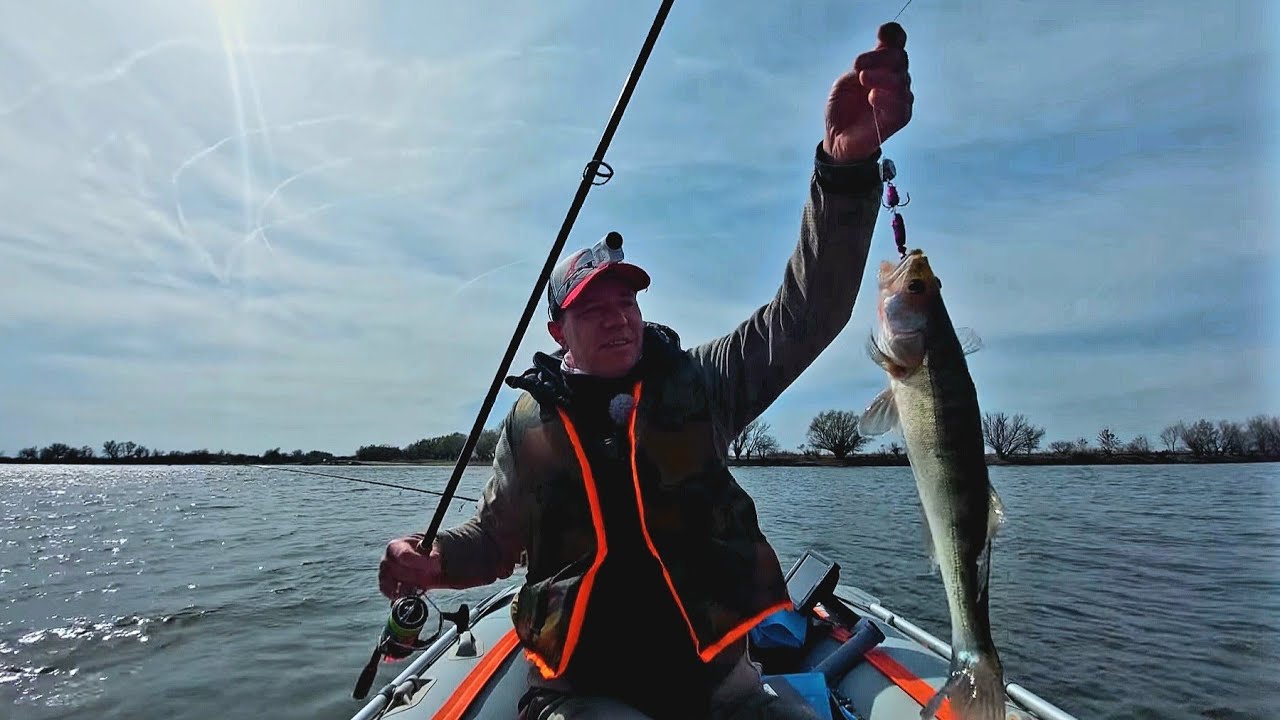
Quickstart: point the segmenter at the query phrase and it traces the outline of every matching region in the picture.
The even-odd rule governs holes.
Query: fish
[[[888,374],[888,386],[871,401],[859,418],[858,432],[869,437],[900,430],[917,488],[931,563],[940,571],[950,612],[952,654],[947,681],[922,709],[921,718],[932,718],[947,698],[953,716],[959,720],[1004,720],[1006,705],[1003,666],[991,634],[988,589],[992,541],[1004,521],[1004,507],[989,478],[976,389],[965,357],[981,348],[983,342],[973,329],[954,327],[942,297],[941,284],[923,251],[915,248],[897,263],[882,262],[878,272],[877,327],[868,340],[867,353]]]

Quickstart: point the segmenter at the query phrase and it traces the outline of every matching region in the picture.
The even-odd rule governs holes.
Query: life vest
[[[703,372],[679,346],[674,331],[649,323],[645,333],[645,369],[631,389],[631,408],[624,416],[628,477],[642,511],[639,524],[647,547],[656,558],[701,659],[708,663],[765,617],[791,605],[778,557],[759,528],[753,500],[735,481],[717,444],[716,415],[709,406]],[[523,390],[506,421],[516,475],[530,496],[526,581],[511,606],[514,625],[530,660],[546,679],[560,677],[569,665],[590,602],[594,579],[608,551],[605,528],[609,520],[601,511],[590,448],[585,447],[565,405],[571,402],[554,358],[542,354],[531,370],[507,382]]]

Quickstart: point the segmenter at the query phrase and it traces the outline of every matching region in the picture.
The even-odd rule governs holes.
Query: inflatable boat
[[[749,633],[751,658],[761,666],[762,679],[773,692],[799,695],[831,720],[919,720],[923,708],[946,679],[950,656],[949,645],[881,605],[878,599],[839,580],[839,565],[811,549],[797,560],[785,577],[794,608],[765,619]],[[520,587],[516,582],[469,608],[465,605],[429,623],[439,623],[439,634],[412,650],[419,653],[400,674],[374,694],[351,720],[408,720],[515,719],[519,701],[528,688],[530,664],[520,650],[507,607]],[[1006,682],[1006,720],[1076,720],[1074,716],[1016,683]],[[373,673],[367,667],[354,695],[359,698],[367,696]],[[945,703],[935,716],[939,720],[956,720]],[[369,667],[375,667],[386,646],[380,642]]]

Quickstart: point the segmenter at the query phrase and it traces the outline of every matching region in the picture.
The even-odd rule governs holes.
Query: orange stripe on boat
[[[463,680],[434,717],[434,720],[457,720],[462,717],[489,682],[493,675],[501,665],[512,653],[520,642],[514,630],[508,630],[495,644]]]
[[[813,612],[816,616],[825,621],[831,622],[828,632],[835,640],[842,643],[850,639],[854,635],[851,631],[840,625],[835,624],[827,610],[819,604],[813,606]]]
[[[938,690],[920,678],[879,648],[873,648],[866,653],[865,659],[924,708]],[[943,701],[935,716],[939,720],[954,720],[950,707],[949,699]]]

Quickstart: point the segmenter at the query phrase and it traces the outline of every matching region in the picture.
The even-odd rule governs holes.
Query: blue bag
[[[803,646],[807,634],[808,622],[807,617],[795,611],[783,609],[769,615],[749,631],[750,641],[757,648],[799,648]]]

